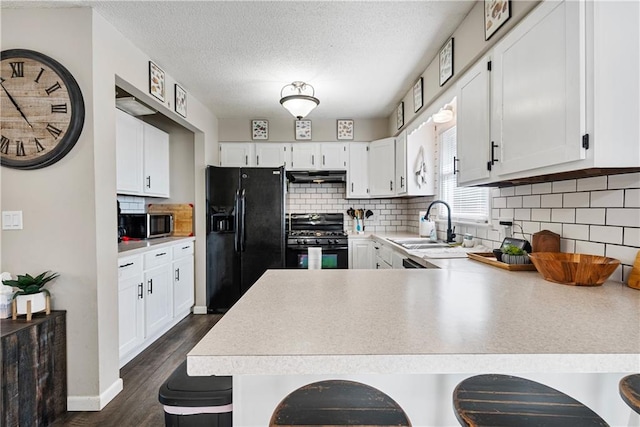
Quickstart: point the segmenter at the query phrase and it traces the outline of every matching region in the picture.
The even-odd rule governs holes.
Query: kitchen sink
[[[445,242],[440,241],[434,242],[427,238],[408,238],[404,239],[388,239],[388,240],[405,248],[411,250],[417,250],[435,248],[439,248],[450,247],[450,245]]]

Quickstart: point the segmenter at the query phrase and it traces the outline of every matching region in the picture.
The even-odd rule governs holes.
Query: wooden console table
[[[55,419],[64,415],[67,410],[66,311],[53,311],[48,316],[38,312],[30,322],[25,319],[9,320],[0,320],[1,341],[2,381],[0,392],[0,426],[40,426],[51,425]]]

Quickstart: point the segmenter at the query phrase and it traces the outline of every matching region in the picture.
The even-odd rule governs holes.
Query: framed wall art
[[[295,140],[312,140],[311,125],[311,120],[295,120]]]
[[[423,79],[424,78],[420,77],[413,87],[414,112],[418,111],[422,108],[423,104]]]
[[[396,117],[397,129],[401,129],[404,124],[404,102],[401,102],[397,108],[396,113]]]
[[[441,50],[439,54],[439,83],[442,87],[453,75],[453,67],[454,39],[450,38],[445,44]]]
[[[165,75],[164,71],[151,61],[149,61],[149,93],[158,99],[163,102],[165,101]]]
[[[186,91],[177,84],[175,84],[175,101],[174,106],[175,112],[185,118],[187,117],[187,95]]]
[[[510,17],[510,0],[484,0],[484,18],[485,40],[488,40]]]
[[[337,122],[337,140],[353,140],[354,136],[354,121],[350,119],[338,119]]]
[[[252,130],[252,140],[268,140],[268,120],[252,120],[251,126]]]

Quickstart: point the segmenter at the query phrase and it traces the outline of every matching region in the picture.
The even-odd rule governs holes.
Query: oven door
[[[334,247],[322,247],[322,269],[348,269],[348,247]],[[308,269],[308,247],[296,246],[294,247],[287,247],[286,254],[286,268],[297,269]]]

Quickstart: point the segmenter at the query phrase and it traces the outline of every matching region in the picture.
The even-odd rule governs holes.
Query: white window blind
[[[456,155],[456,125],[445,130],[438,135],[438,139],[440,150],[440,182],[439,189],[440,199],[445,201],[450,205],[452,212],[452,218],[457,220],[477,222],[486,222],[489,218],[489,202],[490,190],[486,188],[470,187],[458,187],[456,175],[454,173],[454,164],[453,160]],[[446,208],[442,205],[439,210],[440,217],[446,217]]]

